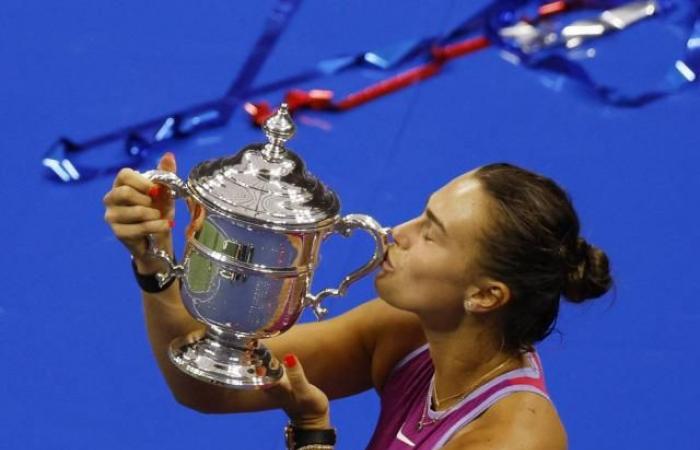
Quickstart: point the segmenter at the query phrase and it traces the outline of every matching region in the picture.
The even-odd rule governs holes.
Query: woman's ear
[[[467,314],[470,314],[474,312],[473,310],[476,304],[476,296],[478,296],[480,292],[476,286],[470,286],[466,289],[465,294],[464,305],[464,309]]]
[[[504,283],[490,279],[483,279],[474,285],[470,285],[465,291],[464,308],[467,313],[484,313],[492,311],[501,307],[507,303],[511,297],[510,289]]]

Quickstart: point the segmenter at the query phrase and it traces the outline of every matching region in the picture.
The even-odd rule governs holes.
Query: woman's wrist
[[[145,275],[152,275],[156,273],[165,271],[167,267],[165,263],[159,259],[155,258],[147,251],[149,247],[148,240],[144,237],[145,249],[139,249],[138,253],[144,252],[137,256],[132,252],[131,257],[138,273]],[[173,254],[174,254],[172,240],[171,238],[158,238],[155,243],[156,247],[161,250],[163,250],[174,259]]]
[[[159,260],[153,258],[147,257],[142,257],[138,258],[132,256],[133,262],[135,267],[139,274],[146,275],[152,275],[158,272],[163,271],[164,267],[163,263]]]
[[[307,430],[323,430],[332,428],[330,421],[329,415],[325,414],[324,416],[316,418],[290,418],[290,424],[296,428]]]

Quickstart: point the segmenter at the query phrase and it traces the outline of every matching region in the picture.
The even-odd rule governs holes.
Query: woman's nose
[[[391,234],[396,245],[401,248],[407,248],[410,243],[409,236],[407,232],[408,226],[410,222],[405,222],[396,226],[391,229]]]

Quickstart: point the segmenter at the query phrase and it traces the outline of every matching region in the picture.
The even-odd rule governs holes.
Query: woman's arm
[[[371,305],[365,304],[333,319],[321,322],[296,325],[282,335],[261,342],[280,360],[289,353],[294,353],[302,364],[309,382],[318,387],[331,398],[344,397],[371,388],[372,340],[363,324],[367,323],[365,316],[372,310]],[[282,407],[280,401],[268,392],[230,389],[208,384],[183,373],[170,362],[167,354],[169,345],[173,339],[190,333],[199,334],[205,328],[188,314],[181,302],[178,288],[174,284],[165,291],[157,294],[143,293],[144,310],[149,339],[154,356],[169,387],[178,402],[193,409],[208,413],[225,413],[262,410]]]
[[[379,299],[374,299],[332,319],[319,322],[298,324],[279,336],[261,341],[281,361],[285,355],[292,353],[299,359],[309,382],[319,388],[331,399],[352,395],[374,387],[380,387],[393,366],[401,357],[425,341],[416,318],[411,314],[395,309]],[[198,411],[212,413],[224,413],[261,410],[282,407],[277,400],[263,391],[244,391],[224,388],[203,382],[183,373],[170,362],[167,354],[170,341],[190,333],[202,333],[205,327],[190,316],[182,304],[177,286],[173,285],[160,294],[143,293],[144,309],[148,334],[154,356],[168,385],[178,402]]]

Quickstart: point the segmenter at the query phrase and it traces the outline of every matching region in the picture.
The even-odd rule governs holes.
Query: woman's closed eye
[[[422,236],[424,240],[429,241],[433,241],[433,238],[431,233],[430,226],[429,222],[423,225]]]

